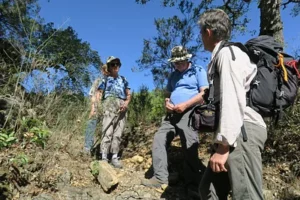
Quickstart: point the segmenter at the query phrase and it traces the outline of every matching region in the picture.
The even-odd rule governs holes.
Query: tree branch
[[[235,13],[232,9],[229,4],[231,3],[231,0],[227,0],[225,3],[225,0],[222,2],[224,2],[224,6],[228,11],[228,12],[232,14],[233,18],[232,16],[232,26],[233,26],[237,25],[235,23]]]
[[[288,4],[293,3],[300,3],[300,0],[287,0],[286,2],[282,3],[283,9],[285,9],[286,8]]]

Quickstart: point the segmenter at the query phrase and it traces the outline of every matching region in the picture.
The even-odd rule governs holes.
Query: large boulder
[[[99,161],[99,170],[98,174],[97,179],[105,192],[108,192],[115,188],[118,185],[119,181],[118,177],[115,170],[108,162],[104,161]]]

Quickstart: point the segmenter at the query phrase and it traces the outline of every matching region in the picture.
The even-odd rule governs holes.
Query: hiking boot
[[[111,163],[115,168],[122,168],[122,164],[120,160],[118,159],[120,158],[112,158]]]
[[[153,177],[149,179],[145,179],[141,180],[141,184],[147,187],[161,188],[164,184],[160,182],[157,178],[153,176]]]

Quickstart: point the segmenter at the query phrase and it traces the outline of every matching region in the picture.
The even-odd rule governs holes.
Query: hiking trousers
[[[117,112],[117,109],[119,109],[119,106],[125,101],[121,100],[117,100],[118,105],[114,107],[116,109],[111,109],[112,107],[105,107],[107,108],[104,112],[102,124],[102,138],[100,146],[100,149],[101,153],[108,154],[110,153],[115,154],[119,153],[122,134],[125,127],[126,120],[127,116],[127,112]],[[109,104],[105,104],[103,105],[107,105]]]
[[[262,183],[262,164],[261,153],[264,147],[264,144],[267,138],[267,132],[265,128],[249,122],[244,122],[246,132],[248,139],[247,141],[243,141],[242,133],[237,140],[237,147],[232,148],[225,166],[228,172],[214,173],[209,164],[202,178],[199,189],[201,200],[227,200],[228,195],[230,190],[232,190],[232,200],[263,200]]]
[[[153,162],[154,176],[162,183],[168,184],[168,175],[169,177],[168,168],[167,149],[176,135],[179,135],[181,140],[181,144],[184,154],[185,161],[184,162],[184,170],[185,184],[186,186],[193,185],[197,187],[199,183],[200,177],[200,173],[199,171],[200,165],[198,157],[198,149],[199,141],[198,132],[191,129],[188,125],[189,116],[192,110],[191,109],[182,114],[176,113],[172,114],[168,114],[166,118],[162,122],[161,126],[156,133],[154,137],[152,149],[152,156]]]

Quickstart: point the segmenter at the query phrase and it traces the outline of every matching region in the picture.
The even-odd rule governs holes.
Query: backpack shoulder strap
[[[246,46],[239,42],[223,42],[225,43],[221,44],[219,50],[220,50],[224,47],[229,47],[232,57],[232,60],[235,60],[236,58],[232,48],[232,46],[236,46],[237,47],[248,55],[249,55],[249,52]]]
[[[208,98],[209,102],[213,102],[214,100],[214,78],[216,73],[218,73],[217,68],[217,59],[216,59],[218,55],[222,48],[227,47],[229,47],[230,53],[231,51],[232,60],[235,60],[236,58],[236,57],[233,51],[232,46],[236,46],[239,48],[248,55],[248,49],[241,43],[235,42],[221,41],[221,43],[215,55],[215,57],[212,62],[213,62],[212,65],[210,77],[209,84],[209,93]]]
[[[121,77],[123,82],[127,81],[125,77],[121,75],[119,76]]]
[[[101,84],[102,84],[103,81],[104,85],[104,86],[102,94],[102,100],[104,100],[104,97],[107,83],[107,76],[103,76]]]
[[[103,91],[107,90],[106,89],[107,83],[107,76],[104,76],[103,80],[104,82],[104,87]]]

